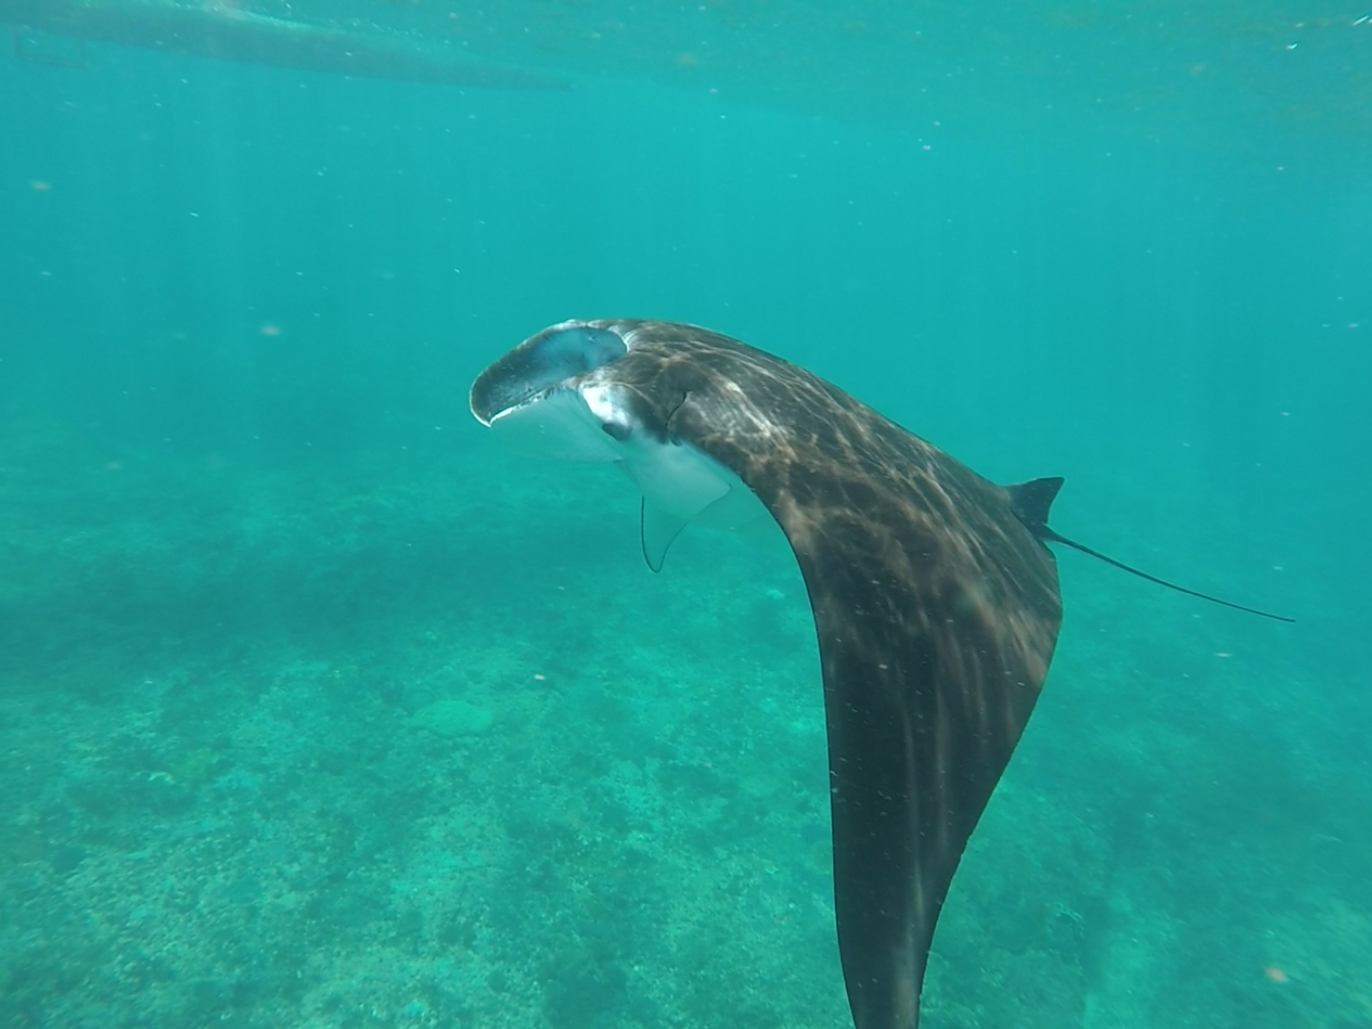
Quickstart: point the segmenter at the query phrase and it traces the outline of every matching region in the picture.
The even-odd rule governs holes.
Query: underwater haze
[[[1149,573],[1298,620],[1287,626],[1161,589],[1068,550],[1057,556],[1066,617],[1043,697],[960,867],[935,937],[922,1014],[926,1029],[1367,1029],[1372,1026],[1372,545],[1372,5],[1352,3],[898,3],[365,0],[187,6],[346,28],[353,38],[457,49],[510,77],[485,86],[415,82],[121,45],[0,0],[12,45],[0,51],[0,1029],[843,1029],[851,1023],[835,946],[823,698],[805,584],[783,539],[687,529],[656,576],[640,556],[638,494],[614,469],[534,463],[507,455],[468,412],[467,389],[484,366],[546,325],[567,318],[642,317],[703,324],[810,368],[998,483],[1065,475],[1054,528]]]

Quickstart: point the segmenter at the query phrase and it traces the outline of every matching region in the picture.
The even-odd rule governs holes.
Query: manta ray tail
[[[1039,541],[1063,544],[1141,578],[1181,593],[1231,608],[1282,622],[1294,623],[1295,619],[1238,604],[1175,584],[1144,572],[1061,535],[1047,525],[1050,508],[1064,482],[1061,476],[1033,480],[1009,487],[1015,514]]]

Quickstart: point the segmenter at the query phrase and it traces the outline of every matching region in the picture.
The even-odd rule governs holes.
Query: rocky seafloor
[[[4,461],[0,518],[0,1025],[7,1029],[253,1027],[480,1027],[484,1029],[838,1029],[849,1024],[833,937],[823,723],[817,664],[803,586],[783,544],[688,531],[657,577],[641,565],[632,492],[602,475],[546,468],[514,477],[511,465],[455,455],[285,467],[187,459],[55,460],[40,448]],[[1351,729],[1322,723],[1314,697],[1329,684],[1302,681],[1269,628],[1076,565],[1063,571],[1069,618],[1041,708],[969,851],[945,911],[924,996],[929,1029],[988,1027],[1372,1027],[1372,780],[1358,770]]]

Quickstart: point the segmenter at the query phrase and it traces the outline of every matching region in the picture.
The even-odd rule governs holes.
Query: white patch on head
[[[770,523],[771,517],[755,494],[729,469],[693,446],[655,439],[636,422],[627,399],[625,387],[613,383],[605,385],[586,385],[580,389],[588,410],[599,424],[623,427],[622,440],[612,440],[622,469],[634,481],[651,507],[685,521],[726,530],[742,529],[762,520]]]
[[[612,383],[557,390],[497,415],[489,426],[507,447],[521,455],[553,460],[588,463],[616,463],[637,486],[651,507],[685,521],[728,530],[745,528],[771,517],[754,493],[730,470],[693,446],[657,440],[634,419],[625,387]],[[606,432],[605,425],[618,427],[618,433]]]
[[[601,433],[608,436],[603,427],[607,425],[617,426],[624,430],[623,435],[630,435],[637,427],[624,399],[625,392],[624,388],[613,384],[607,385],[585,385],[580,390],[580,395],[588,412],[601,428]]]

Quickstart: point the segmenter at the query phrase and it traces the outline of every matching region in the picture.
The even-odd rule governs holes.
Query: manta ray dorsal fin
[[[644,559],[653,572],[660,572],[668,549],[688,523],[688,521],[665,511],[650,503],[645,497],[641,503],[641,542]]]
[[[1045,537],[1051,506],[1065,482],[1062,477],[1045,477],[1005,487],[1010,495],[1014,513],[1030,532],[1041,540]]]

